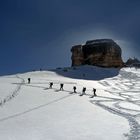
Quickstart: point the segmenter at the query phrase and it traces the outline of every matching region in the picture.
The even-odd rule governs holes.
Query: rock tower
[[[72,54],[72,58],[71,56],[72,62],[72,66],[77,66],[89,64],[87,65],[94,65],[104,67],[122,67],[124,64],[121,56],[122,52],[120,46],[115,42],[111,39],[96,39],[98,40],[93,40],[87,41],[85,45],[79,45],[73,46],[71,50]]]

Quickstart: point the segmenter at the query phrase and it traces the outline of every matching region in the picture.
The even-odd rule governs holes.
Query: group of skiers
[[[86,93],[86,87],[83,87],[82,92],[83,93],[79,95],[82,96],[86,94],[85,91]],[[92,98],[98,95],[96,95],[96,90],[97,89],[93,88],[93,95],[90,97]],[[62,83],[60,83],[60,91],[63,91],[64,89],[63,90],[64,84]],[[53,83],[54,82],[50,82],[49,84],[49,88],[52,89]],[[76,93],[77,93],[76,90],[76,86],[73,86],[73,92]],[[28,84],[30,84],[31,80],[31,78],[28,78]]]
[[[63,88],[64,84],[62,82],[60,85],[60,90],[63,91]],[[54,82],[50,82],[49,84],[49,88],[52,89],[53,83]]]

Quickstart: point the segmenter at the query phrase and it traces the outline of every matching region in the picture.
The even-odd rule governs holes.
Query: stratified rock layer
[[[114,40],[108,39],[99,39],[95,40],[87,41],[85,45],[79,45],[73,46],[71,50],[72,54],[72,66],[77,66],[89,64],[87,65],[94,65],[104,67],[121,67],[123,66],[123,62],[121,57],[121,53],[122,53],[121,49],[118,44],[113,41]]]

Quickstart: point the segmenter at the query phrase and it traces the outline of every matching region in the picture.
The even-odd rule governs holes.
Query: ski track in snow
[[[100,99],[98,100],[92,100],[90,101],[91,103],[96,105],[109,112],[119,116],[123,117],[128,120],[130,127],[130,131],[128,134],[124,134],[127,138],[128,136],[128,140],[140,140],[140,123],[136,120],[139,116],[140,118],[140,111],[134,109],[128,108],[123,106],[122,108],[121,103],[130,103],[139,107],[140,107],[140,100],[136,100],[135,102],[136,97],[135,96],[140,94],[139,90],[140,76],[139,78],[136,74],[129,72],[123,72],[123,70],[120,74],[119,78],[118,76],[120,82],[115,84],[116,87],[115,88],[110,85],[110,82],[112,82],[113,78],[112,79],[100,82],[100,84],[110,87],[110,89],[105,91],[113,95],[123,98],[124,99],[115,99],[117,98],[112,99],[108,98],[109,100]],[[109,102],[113,103],[110,105],[106,105],[104,104],[108,102]],[[126,80],[127,78],[127,83],[131,84],[128,86],[124,80],[124,79]],[[127,94],[130,92],[132,92],[132,94],[130,95]],[[135,116],[132,112],[135,112],[136,114]],[[133,94],[133,93],[138,93],[134,95]],[[114,83],[116,79],[115,77],[114,81]]]
[[[50,103],[41,104],[43,105],[37,106],[35,107],[27,110],[23,112],[18,113],[4,118],[0,119],[0,122],[4,121],[17,117],[21,116],[27,113],[30,113],[31,112],[39,109],[47,106],[54,103],[58,102],[67,98],[73,95],[67,95],[65,96],[60,98],[49,102]]]
[[[117,97],[108,97],[100,96],[100,95],[92,99],[90,97],[90,103],[91,103],[102,108],[103,109],[111,113],[122,117],[126,119],[129,123],[130,127],[130,131],[126,134],[124,134],[125,138],[126,136],[128,140],[140,140],[140,122],[137,121],[137,118],[140,118],[140,111],[134,108],[125,107],[125,103],[130,103],[135,106],[138,106],[140,109],[140,101],[138,97],[140,97],[140,87],[139,89],[140,81],[140,77],[139,77],[134,73],[129,72],[121,70],[120,75],[116,77],[108,79],[103,80],[99,82],[102,85],[106,87],[108,87],[108,89],[104,90],[106,92],[114,96],[114,95]],[[17,96],[22,86],[22,85],[27,86],[38,88],[41,88],[45,90],[50,89],[42,86],[36,85],[38,83],[30,84],[31,85],[26,84],[24,79],[18,76],[15,76],[20,79],[21,79],[21,82],[17,84],[17,86],[15,90],[11,94],[6,97],[0,102],[0,106],[2,106],[6,103],[12,99],[16,96]],[[16,117],[40,108],[59,101],[71,96],[72,96],[72,93],[80,95],[81,94],[80,92],[74,93],[70,91],[64,90],[64,91],[69,93],[70,95],[65,96],[59,99],[57,99],[48,103],[35,107],[15,115],[9,116],[0,120],[1,121],[3,121]],[[79,84],[75,83],[66,83],[69,84],[73,84],[80,85],[80,82]],[[53,88],[54,91],[57,92],[60,90]],[[83,96],[88,95],[86,96],[91,96],[91,94],[86,94]],[[114,83],[115,86],[113,86],[109,83]],[[131,93],[132,91],[132,95],[127,93]],[[97,93],[98,95],[98,91],[97,89]],[[124,104],[124,106],[121,105]],[[110,103],[112,104],[107,104]],[[127,83],[126,81],[127,79]],[[119,84],[118,82],[119,80]]]
[[[130,132],[126,134],[123,135],[129,139],[127,140],[140,140],[140,125],[138,121],[136,120],[139,116],[140,118],[140,111],[135,109],[128,108],[124,106],[122,108],[121,103],[130,103],[139,107],[140,107],[140,100],[134,100],[137,98],[134,96],[139,95],[139,85],[140,77],[138,77],[135,73],[127,72],[122,70],[117,78],[113,78],[101,81],[99,83],[104,86],[109,87],[109,90],[104,90],[104,91],[109,93],[109,94],[117,96],[116,98],[107,97],[101,96],[97,96],[98,100],[95,99],[97,98],[93,98],[90,102],[95,105],[100,107],[105,110],[113,114],[120,116],[124,118],[129,122],[130,128]],[[42,88],[45,90],[50,89],[48,88],[44,88],[46,87],[30,84],[31,85],[25,84],[25,86],[29,86],[38,88]],[[22,113],[27,113],[35,109],[36,109],[40,108],[38,107]],[[73,83],[66,83],[69,84],[75,84],[79,86],[83,86],[81,84]],[[55,92],[59,92],[59,90],[54,88],[53,88]],[[72,94],[73,92],[65,90],[64,91],[69,93]],[[87,93],[83,95],[90,96],[92,95]],[[109,102],[112,103],[111,105],[107,105],[105,104]],[[114,83],[115,85],[115,87],[110,84],[110,83]],[[80,91],[75,94],[81,95]],[[132,94],[127,94],[130,92],[132,92]],[[133,93],[138,93],[134,95],[133,94]],[[23,115],[21,114],[16,114],[19,115]],[[123,80],[127,80],[127,82],[125,81]],[[12,116],[10,117],[14,117],[16,116]],[[132,114],[135,113],[136,115]],[[61,82],[56,83],[57,84]],[[9,118],[4,118],[7,119]],[[119,84],[118,82],[119,80]],[[88,90],[87,91],[88,93]],[[99,99],[100,98],[102,99]]]
[[[16,78],[20,79],[21,81],[21,82],[17,84],[17,86],[15,90],[10,93],[12,94],[10,94],[0,101],[0,105],[1,107],[11,100],[18,95],[19,91],[20,91],[21,87],[25,82],[23,78],[22,78],[17,75],[16,74]]]

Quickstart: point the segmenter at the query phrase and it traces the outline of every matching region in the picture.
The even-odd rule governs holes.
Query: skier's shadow
[[[60,92],[61,90],[56,89],[55,92]]]
[[[69,92],[69,94],[74,94],[74,92]]]
[[[54,89],[54,88],[44,88],[44,90],[50,90],[50,89],[53,89],[54,90],[54,92],[59,92],[59,91],[63,91],[59,89]],[[64,91],[64,90],[63,90]]]
[[[40,86],[29,84],[25,84],[27,83],[23,84],[22,85],[31,87],[40,88],[45,88],[47,87]],[[22,84],[20,83],[11,83],[13,84],[20,85]]]
[[[44,90],[49,90],[51,88],[44,88]]]

